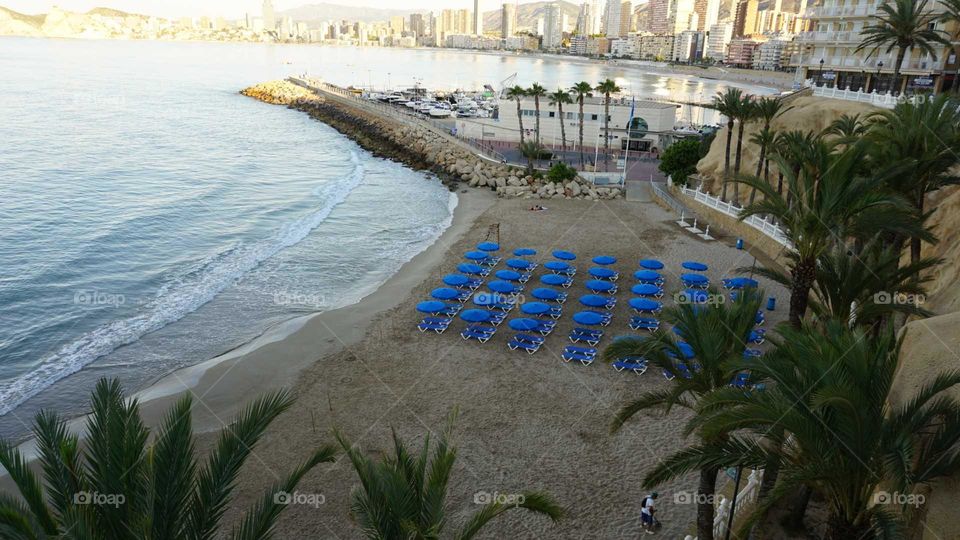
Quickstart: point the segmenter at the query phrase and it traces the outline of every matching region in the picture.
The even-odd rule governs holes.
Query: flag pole
[[[625,190],[628,167],[628,159],[630,150],[630,146],[632,130],[632,124],[635,113],[635,94],[632,98],[631,110],[627,124],[627,130],[626,147],[624,155],[624,167],[621,179],[621,183]]]

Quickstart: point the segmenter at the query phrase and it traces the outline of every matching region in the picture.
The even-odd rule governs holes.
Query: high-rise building
[[[648,31],[655,34],[663,34],[672,33],[672,29],[670,23],[673,0],[649,0],[648,5],[649,18]]]
[[[621,1],[620,16],[620,21],[619,36],[626,36],[633,30],[633,11],[632,2],[628,0]]]
[[[426,35],[426,23],[423,15],[415,13],[409,16],[409,27],[410,31],[414,33],[417,37],[421,37]]]
[[[591,4],[590,6],[591,20],[590,19],[591,27],[590,34],[595,35],[602,34],[604,29],[603,26],[603,17],[605,10],[607,0],[590,0]],[[613,2],[617,0],[609,0]]]
[[[562,8],[558,2],[551,2],[545,6],[543,22],[544,20],[542,47],[545,49],[555,49],[560,47],[563,35]]]
[[[707,30],[718,22],[719,18],[721,4],[721,0],[695,0],[694,9],[698,17],[698,22],[696,30],[701,31]]]
[[[609,0],[607,3],[603,23],[603,30],[608,38],[620,37],[626,35],[626,32],[623,32],[623,26],[622,21],[624,16],[629,20],[632,15],[629,8],[625,14],[622,10],[625,5],[629,6],[629,2],[621,2],[618,0]]]
[[[583,2],[580,7],[574,32],[579,35],[587,35],[591,33],[592,22],[591,18],[590,3],[586,2]]]
[[[390,19],[390,30],[393,35],[399,36],[403,33],[405,26],[405,21],[404,17],[400,16],[392,16]]]
[[[276,20],[274,8],[271,0],[264,0],[262,6],[262,16],[264,29],[267,31],[274,31],[276,28]]]
[[[479,0],[474,0],[473,21],[472,30],[473,28],[473,34],[478,36],[483,35],[483,15],[479,8],[480,2]]]
[[[733,26],[731,22],[724,22],[726,23],[714,24],[708,28],[709,32],[705,56],[717,60],[722,60],[726,58],[727,52],[727,47],[731,40],[733,32],[732,30]]]
[[[671,11],[668,20],[668,26],[667,33],[676,34],[690,30],[695,30],[699,25],[699,17],[695,9],[695,0],[672,0]]]
[[[503,3],[501,11],[501,22],[500,27],[501,37],[505,39],[513,36],[516,30],[516,5],[512,3]]]
[[[733,34],[735,38],[741,38],[756,33],[757,28],[758,6],[758,0],[740,0],[737,6],[733,23]]]

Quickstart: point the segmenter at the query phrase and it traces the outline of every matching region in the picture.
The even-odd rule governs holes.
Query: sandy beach
[[[537,488],[551,492],[570,512],[560,525],[517,513],[498,521],[483,534],[487,538],[635,538],[639,531],[637,508],[645,492],[639,484],[646,470],[682,444],[683,412],[639,416],[617,435],[609,434],[609,420],[619,407],[640,392],[667,384],[659,373],[619,373],[600,361],[590,366],[564,364],[560,358],[583,285],[590,258],[600,254],[616,255],[622,278],[614,322],[607,330],[609,336],[628,334],[630,276],[640,258],[655,256],[666,262],[667,292],[677,292],[680,262],[691,258],[707,262],[714,281],[754,262],[750,253],[732,248],[733,238],[707,243],[677,228],[668,213],[653,203],[552,201],[547,212],[529,212],[529,200],[494,200],[488,191],[462,193],[454,224],[435,245],[410,262],[382,288],[356,305],[299,321],[291,334],[279,340],[266,335],[260,341],[196,369],[203,373],[177,372],[141,394],[149,415],[154,418],[185,383],[199,400],[195,412],[201,432],[220,426],[246,399],[275,386],[289,384],[299,398],[294,408],[275,422],[242,473],[236,501],[225,522],[239,518],[237,510],[256,501],[262,490],[316,445],[332,441],[331,429],[336,426],[367,452],[387,450],[391,426],[410,443],[419,444],[425,432],[440,430],[452,408],[460,408],[454,440],[460,449],[449,497],[452,524],[458,524],[477,507],[473,501],[477,491],[508,493]],[[413,307],[462,261],[462,253],[484,239],[489,226],[499,222],[504,250],[532,246],[542,262],[553,249],[569,249],[580,255],[577,278],[557,328],[535,356],[506,348],[511,331],[504,325],[492,340],[482,345],[459,338],[464,322],[456,321],[444,335],[422,334],[414,328],[420,316]],[[300,493],[323,493],[325,502],[321,507],[291,506],[278,526],[278,538],[360,538],[360,533],[349,517],[350,492],[357,478],[346,462],[314,470],[300,485]],[[689,476],[660,487],[662,538],[680,538],[689,531],[695,513],[693,504],[673,504],[674,494],[696,487]],[[784,306],[785,292],[764,282],[763,286]],[[767,317],[772,323],[785,317],[782,307]],[[213,434],[203,434],[201,450],[214,443]]]

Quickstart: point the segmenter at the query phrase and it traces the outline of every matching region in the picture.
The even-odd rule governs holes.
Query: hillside
[[[517,29],[521,29],[526,28],[531,29],[536,27],[538,19],[544,15],[545,7],[551,2],[541,1],[540,2],[522,3],[519,6],[517,12]],[[501,9],[484,12],[484,30],[491,31],[500,28],[501,16]],[[563,13],[567,15],[571,21],[571,25],[576,22],[579,11],[579,6],[573,3],[565,1],[560,1]]]
[[[329,3],[309,4],[278,12],[278,16],[291,17],[295,20],[309,23],[318,23],[322,21],[329,21],[346,20],[363,22],[386,21],[393,16],[402,16],[406,18],[416,10],[393,9],[358,7]]]

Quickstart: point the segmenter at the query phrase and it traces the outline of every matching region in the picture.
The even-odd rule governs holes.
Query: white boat
[[[435,107],[430,109],[429,116],[436,118],[447,118],[451,116],[453,112],[448,104],[440,103]]]

